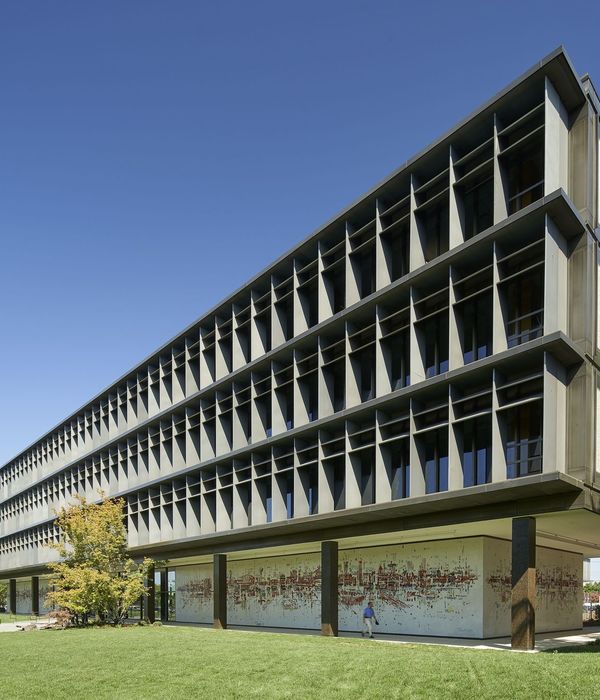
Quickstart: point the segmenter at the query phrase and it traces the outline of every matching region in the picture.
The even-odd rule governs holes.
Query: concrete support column
[[[160,572],[160,618],[162,622],[168,621],[168,573],[167,569],[163,568]]]
[[[148,570],[147,581],[147,588],[148,594],[146,598],[146,617],[150,623],[155,623],[155,568],[153,564]]]
[[[16,614],[16,579],[9,579],[9,610],[12,614]]]
[[[39,614],[39,576],[33,576],[31,580],[31,596],[32,614],[38,616]]]
[[[512,585],[511,608],[511,645],[513,649],[526,650],[534,649],[535,645],[536,570],[535,566],[536,548],[536,522],[534,518],[528,517],[512,519]]]
[[[338,636],[338,543],[334,541],[326,541],[321,543],[321,634],[324,636]]]
[[[215,554],[213,560],[213,589],[214,619],[213,626],[218,629],[227,629],[227,558],[225,554]]]

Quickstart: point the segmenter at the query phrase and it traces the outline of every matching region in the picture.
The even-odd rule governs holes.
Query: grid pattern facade
[[[58,536],[53,512],[79,492],[95,500],[99,492],[125,497],[129,542],[132,547],[232,530],[513,479],[549,471],[575,472],[582,462],[568,444],[568,427],[581,396],[571,368],[590,360],[584,375],[595,380],[596,306],[588,291],[597,284],[597,245],[592,230],[597,226],[598,114],[587,83],[564,73],[565,55],[558,53],[265,271],[54,430],[0,470],[0,553],[3,570],[43,563],[54,555],[43,546]]]

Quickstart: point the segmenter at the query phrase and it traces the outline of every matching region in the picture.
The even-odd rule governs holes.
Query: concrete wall
[[[382,633],[480,638],[510,635],[511,573],[511,542],[486,537],[468,538],[343,550],[339,552],[339,628],[343,631],[361,631],[363,607],[372,599],[380,624],[376,631]],[[235,625],[320,629],[321,574],[319,553],[292,556],[281,556],[228,562],[228,624]],[[579,554],[538,547],[536,630],[540,632],[580,628],[582,617],[582,558]],[[212,564],[176,567],[176,621],[212,623]]]
[[[451,540],[340,551],[339,626],[341,630],[358,631],[362,624],[362,610],[371,599],[380,622],[377,632],[423,635],[470,637],[482,637],[482,614],[483,584],[482,577],[483,537]]]
[[[176,568],[176,620],[182,622],[213,623],[213,599],[212,564],[202,564],[190,566],[181,566]]]
[[[542,632],[582,628],[582,583],[583,559],[579,554],[538,547],[536,551],[537,581],[536,632]],[[510,635],[511,581],[511,543],[506,541],[487,538],[484,550],[484,636],[489,637]]]
[[[266,559],[253,559],[228,562],[228,623],[234,625],[272,626],[316,629],[320,629],[320,575],[320,554],[313,553],[297,556],[283,556]]]

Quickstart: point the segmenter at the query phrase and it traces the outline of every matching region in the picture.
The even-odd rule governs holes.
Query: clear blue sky
[[[0,11],[0,315],[0,465],[11,457],[376,182],[561,43],[565,45],[577,69],[600,80],[599,4],[575,1],[558,5],[545,2],[466,3],[434,2],[229,2],[153,1],[51,2],[4,2]]]

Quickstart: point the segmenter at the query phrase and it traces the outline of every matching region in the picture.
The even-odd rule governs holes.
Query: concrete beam
[[[321,543],[321,634],[324,636],[338,636],[338,543],[335,541],[326,541]]]
[[[514,518],[512,525],[512,585],[511,608],[511,648],[521,650],[532,650],[535,646],[536,567],[536,522],[533,517]]]
[[[215,554],[213,558],[213,592],[214,614],[214,621],[213,626],[218,629],[227,629],[227,556],[224,554]]]

